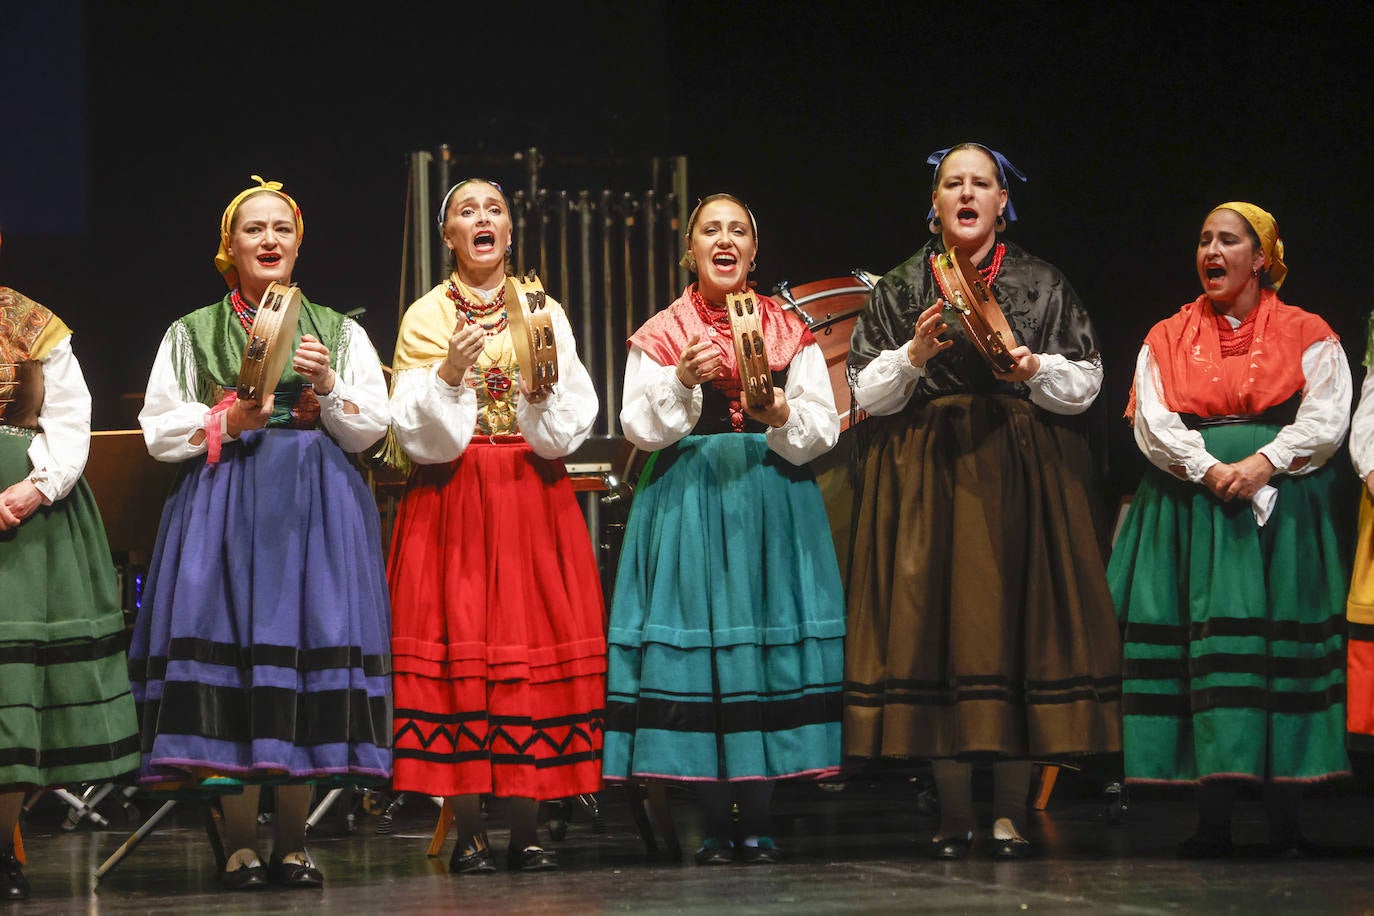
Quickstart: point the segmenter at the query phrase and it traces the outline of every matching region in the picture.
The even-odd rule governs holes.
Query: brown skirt
[[[862,758],[946,757],[987,753],[1018,759],[1115,752],[1120,750],[1121,645],[1102,558],[1102,516],[1092,484],[1092,459],[1083,433],[1068,422],[1017,398],[952,395],[876,423],[865,433],[876,436],[862,457],[848,594],[844,744],[846,756]]]

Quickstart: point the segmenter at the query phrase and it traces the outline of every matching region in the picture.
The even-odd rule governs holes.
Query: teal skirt
[[[721,434],[689,437],[653,456],[635,495],[617,575],[610,617],[604,773],[607,779],[740,780],[828,774],[839,768],[845,607],[832,538],[822,499],[809,468],[796,468],[768,449],[763,434]]]
[[[1123,711],[1125,776],[1133,782],[1188,783],[1210,778],[1317,782],[1349,771],[1345,748],[1344,602],[1349,578],[1349,536],[1345,519],[1347,504],[1338,469],[1329,465],[1305,476],[1272,478],[1279,497],[1265,526],[1257,526],[1250,501],[1219,502],[1206,488],[1151,469],[1140,484],[1113,551],[1107,574],[1118,614],[1125,624]],[[1272,440],[1279,427],[1262,423],[1205,428],[1201,431],[1210,453],[1225,463],[1241,460]]]
[[[118,601],[114,569],[101,518],[89,488],[83,478],[64,499],[38,509],[16,528],[0,533],[0,697],[0,790],[102,781],[138,768],[139,754],[137,724],[127,671],[125,623]],[[0,491],[26,477],[32,469],[27,453],[34,432],[0,425]]]

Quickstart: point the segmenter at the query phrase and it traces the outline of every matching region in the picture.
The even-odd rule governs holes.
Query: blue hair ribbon
[[[1024,183],[1028,181],[1027,177],[1000,152],[978,143],[960,144],[966,146],[971,145],[985,152],[994,159],[997,166],[1000,185],[1003,189],[1007,187],[1007,171]],[[945,158],[955,147],[950,147],[933,152],[927,157],[926,164],[935,166],[937,171]],[[1005,214],[1008,221],[1015,221],[1017,218],[1010,194],[1008,196]],[[928,219],[934,219],[935,213],[933,205],[928,214]]]

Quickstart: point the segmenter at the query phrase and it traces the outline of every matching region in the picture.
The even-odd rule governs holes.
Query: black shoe
[[[1015,837],[1007,839],[992,839],[991,852],[993,858],[1000,860],[1019,860],[1031,858],[1035,853],[1035,848],[1031,842],[1021,837]]]
[[[322,873],[310,857],[308,852],[303,849],[287,854],[303,858],[304,861],[287,862],[274,857],[267,869],[267,876],[272,883],[286,888],[305,889],[323,888],[324,878]]]
[[[963,837],[935,838],[927,842],[926,853],[928,857],[938,860],[959,860],[965,858],[968,854],[972,845],[972,832]]]
[[[13,901],[24,900],[29,897],[29,884],[24,874],[22,865],[12,850],[0,856],[0,901]]]
[[[454,849],[449,862],[449,872],[456,874],[487,874],[494,873],[497,869],[490,849],[458,844]]]
[[[227,870],[221,873],[219,880],[221,885],[226,889],[232,891],[256,890],[266,888],[268,884],[268,870],[257,860],[257,864],[243,866],[232,871]]]
[[[513,850],[508,853],[508,866],[511,871],[533,872],[555,870],[559,868],[557,852],[548,850],[536,845],[531,845],[517,851]]]
[[[742,848],[742,859],[746,864],[769,865],[777,864],[781,859],[781,853],[770,837],[763,836],[757,838],[757,845],[750,845],[746,842]]]
[[[1261,848],[1263,856],[1274,858],[1293,859],[1320,858],[1327,854],[1327,851],[1298,834],[1285,837],[1276,841],[1272,841]]]
[[[697,865],[726,865],[734,861],[734,851],[733,844],[727,842],[723,844],[714,838],[709,837],[704,840],[702,846],[694,853],[694,860]]]
[[[1217,834],[1199,832],[1179,843],[1177,849],[1178,858],[1189,859],[1208,859],[1231,858],[1235,852],[1229,836]]]

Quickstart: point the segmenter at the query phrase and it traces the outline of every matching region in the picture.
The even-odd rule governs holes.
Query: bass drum
[[[825,279],[793,287],[784,281],[778,285],[775,297],[800,316],[812,331],[825,356],[842,431],[862,419],[862,415],[851,417],[851,399],[846,369],[851,334],[871,291],[879,278],[868,272],[856,270],[850,276]]]
[[[846,368],[852,331],[879,276],[857,269],[850,276],[825,279],[793,287],[784,282],[778,285],[775,297],[803,318],[812,331],[825,356],[836,407],[841,423],[841,433],[835,448],[811,462],[826,508],[842,579],[847,583],[854,497],[848,462],[853,434],[850,427],[864,419],[865,413],[853,410]]]

